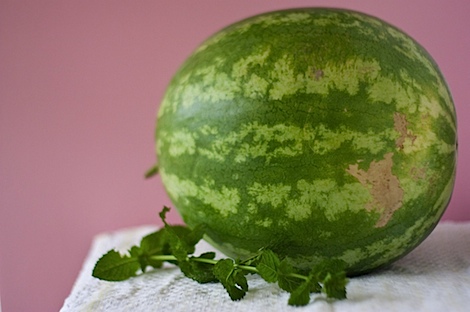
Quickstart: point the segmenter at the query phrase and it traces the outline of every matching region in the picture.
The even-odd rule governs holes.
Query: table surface
[[[470,299],[470,222],[457,223],[441,222],[426,240],[409,254],[386,269],[367,275],[351,278],[347,288],[348,299],[339,301],[326,300],[324,296],[313,294],[309,305],[302,307],[291,307],[287,305],[289,294],[280,289],[276,284],[268,284],[256,275],[247,275],[250,290],[243,300],[233,302],[220,284],[200,284],[183,276],[179,269],[169,264],[158,270],[121,282],[107,282],[96,279],[91,276],[94,265],[99,258],[110,249],[125,250],[134,244],[138,244],[144,235],[157,229],[152,226],[144,226],[101,234],[95,237],[88,256],[69,296],[65,301],[60,312],[75,311],[155,311],[159,310],[176,311],[338,311],[449,311],[469,311]],[[197,246],[196,254],[214,249],[202,240]]]

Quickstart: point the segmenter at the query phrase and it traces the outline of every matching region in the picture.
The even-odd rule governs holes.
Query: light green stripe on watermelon
[[[442,107],[435,96],[424,96],[423,91],[406,72],[401,72],[398,80],[379,74],[380,68],[377,61],[368,62],[360,59],[347,61],[343,64],[336,66],[328,64],[322,68],[309,67],[304,74],[295,74],[294,69],[284,57],[280,60],[274,62],[272,74],[268,72],[267,77],[261,77],[255,73],[240,75],[240,69],[236,68],[234,78],[225,73],[216,73],[220,63],[195,74],[200,79],[195,83],[179,86],[174,92],[180,99],[171,99],[172,103],[168,108],[181,103],[185,108],[201,101],[217,102],[221,100],[232,100],[239,94],[251,98],[261,98],[268,93],[271,100],[279,100],[283,97],[299,93],[326,95],[332,90],[346,91],[353,96],[358,93],[361,82],[369,84],[365,91],[368,95],[371,103],[394,103],[400,111],[414,113],[418,110],[424,115],[428,114],[435,118],[443,116],[450,124],[454,124],[453,110],[449,111]],[[252,63],[252,65],[263,66],[263,63]],[[448,103],[448,92],[443,98]],[[260,55],[254,55],[255,59]],[[243,78],[249,75],[249,79]],[[171,109],[177,110],[177,106]]]
[[[375,18],[354,12],[328,9],[300,9],[259,15],[227,27],[204,42],[182,66],[170,83],[159,110],[156,134],[156,149],[162,180],[171,199],[187,224],[193,227],[202,222],[207,224],[207,239],[229,255],[236,257],[248,256],[260,248],[270,248],[293,259],[301,265],[323,258],[342,258],[350,264],[349,273],[355,274],[367,271],[396,259],[416,246],[434,227],[450,199],[455,175],[457,144],[455,110],[445,80],[429,54],[418,44],[400,31]]]
[[[255,200],[255,202],[262,204],[269,204],[275,208],[277,208],[281,205],[285,204],[286,200],[289,198],[289,194],[291,190],[291,186],[280,183],[276,184],[270,184],[264,185],[256,182],[247,188],[249,193]],[[256,205],[251,204],[252,209]],[[251,211],[252,213],[257,211]]]
[[[203,198],[203,202],[216,210],[220,214],[225,217],[232,213],[238,213],[238,205],[240,201],[240,197],[237,189],[225,187],[217,188],[214,181],[205,181],[205,183],[201,185],[197,185],[191,181],[182,179],[172,174],[167,174],[165,170],[161,170],[160,173],[165,181],[167,191],[171,197],[177,200],[180,198]]]
[[[186,153],[191,155],[197,153],[210,159],[222,162],[226,161],[229,154],[234,153],[236,162],[243,162],[256,157],[264,157],[268,163],[272,158],[282,156],[295,156],[301,154],[306,146],[316,154],[321,155],[331,152],[340,148],[343,143],[348,142],[357,150],[363,150],[375,155],[384,151],[387,146],[387,141],[397,141],[402,134],[395,129],[385,129],[377,134],[370,129],[365,133],[348,129],[343,126],[333,130],[327,128],[322,124],[312,129],[307,126],[303,128],[278,124],[272,126],[256,123],[241,124],[237,132],[231,132],[224,136],[218,136],[219,128],[214,127],[209,130],[204,127],[195,132],[183,128],[171,133],[161,133],[163,138],[158,146],[164,145],[165,141],[172,142],[169,151],[170,155],[175,157]],[[423,131],[416,133],[411,129],[405,128],[406,133],[403,138],[402,149],[407,154],[426,149],[433,145],[437,146],[437,152],[443,154],[454,152],[454,146],[437,138],[435,133],[428,131]],[[196,147],[196,139],[201,138],[215,136],[217,137],[208,148]],[[244,142],[249,137],[253,138],[251,144]],[[271,148],[271,144],[279,144],[277,148]],[[425,124],[424,119],[420,123]]]
[[[324,211],[326,219],[330,221],[336,220],[341,213],[362,211],[367,202],[371,201],[371,197],[367,189],[358,183],[345,184],[340,188],[335,181],[331,179],[323,179],[310,182],[303,180],[298,181],[297,188],[301,194],[297,198],[286,201],[285,205],[287,217],[296,221],[306,220],[315,212],[312,207]]]

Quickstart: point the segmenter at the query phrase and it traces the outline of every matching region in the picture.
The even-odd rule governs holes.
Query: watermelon
[[[422,242],[438,223],[450,200],[455,178],[457,149],[456,114],[449,89],[436,63],[425,49],[401,30],[381,20],[359,12],[328,8],[301,8],[264,13],[235,23],[214,34],[199,46],[182,65],[170,82],[158,111],[156,131],[156,153],[162,182],[173,204],[186,224],[191,227],[201,224],[206,225],[205,239],[228,256],[245,260],[262,248],[271,249],[302,270],[324,259],[339,259],[346,262],[348,275],[363,274],[384,266],[403,256]]]

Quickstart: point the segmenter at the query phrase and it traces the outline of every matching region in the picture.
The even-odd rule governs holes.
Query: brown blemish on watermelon
[[[324,71],[321,69],[320,69],[313,67],[310,72],[309,75],[313,80],[317,81],[321,80],[324,76]]]
[[[315,69],[314,75],[314,79],[317,81],[321,79],[322,77],[323,79],[324,74],[323,70],[319,69],[317,69],[316,71]]]
[[[367,187],[373,199],[365,205],[366,211],[375,211],[381,214],[380,215],[379,219],[375,225],[375,227],[383,227],[389,222],[394,212],[402,207],[402,203],[404,192],[400,185],[398,178],[392,173],[393,159],[392,160],[393,153],[384,154],[384,159],[379,161],[372,161],[368,170],[366,171],[359,168],[358,164],[350,165],[346,171],[357,179],[363,186]]]
[[[394,119],[394,128],[400,135],[401,136],[396,139],[395,144],[402,151],[404,147],[404,143],[407,138],[411,139],[412,143],[416,140],[416,136],[409,133],[408,128],[408,122],[405,115],[400,113],[396,112],[393,117]]]

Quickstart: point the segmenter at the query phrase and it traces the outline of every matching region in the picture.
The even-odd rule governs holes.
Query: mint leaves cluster
[[[99,259],[95,265],[92,275],[99,279],[109,281],[122,281],[146,272],[149,268],[157,269],[162,267],[164,262],[168,262],[178,266],[184,275],[200,283],[221,283],[228,293],[231,299],[235,301],[243,298],[248,291],[249,287],[246,276],[250,274],[257,274],[268,283],[277,283],[280,288],[290,293],[288,304],[295,306],[303,306],[309,304],[311,293],[324,293],[328,298],[339,299],[346,299],[346,287],[348,280],[345,273],[345,266],[343,262],[334,260],[323,262],[315,266],[308,272],[302,272],[293,267],[286,258],[282,259],[272,251],[268,249],[261,250],[254,256],[246,260],[220,259],[215,259],[216,255],[214,252],[207,252],[198,256],[194,256],[196,244],[201,240],[204,234],[204,225],[192,229],[178,225],[169,225],[165,220],[166,213],[170,210],[167,206],[159,214],[164,224],[163,228],[142,238],[139,246],[132,246],[127,254],[122,254],[114,250],[108,252]]]

